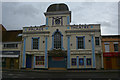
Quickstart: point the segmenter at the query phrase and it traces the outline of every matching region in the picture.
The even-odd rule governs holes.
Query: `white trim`
[[[114,42],[114,44],[118,44],[118,42]]]
[[[0,55],[0,57],[12,57],[10,58],[15,57],[19,57],[19,55]]]
[[[105,45],[109,45],[111,43],[108,42],[104,42]]]
[[[19,43],[23,43],[21,42],[2,42],[2,44],[10,44]]]

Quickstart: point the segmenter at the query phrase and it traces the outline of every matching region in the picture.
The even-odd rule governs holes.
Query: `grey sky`
[[[102,35],[107,34],[118,34],[118,3],[116,2],[66,2],[66,3],[69,7],[70,11],[72,11],[72,20],[71,24],[76,24],[87,23],[85,24],[94,23],[100,23],[101,25],[101,27]],[[23,29],[21,28],[25,26],[36,25],[41,25],[45,24],[45,20],[44,11],[45,13],[47,9],[50,4],[52,4],[52,2],[3,2],[2,5],[2,23],[6,28],[8,30],[19,29]]]

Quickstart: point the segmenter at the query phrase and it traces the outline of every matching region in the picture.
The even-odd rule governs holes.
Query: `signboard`
[[[120,56],[120,52],[104,52],[103,55],[105,57],[109,57],[116,56]]]
[[[87,26],[71,26],[71,29],[86,29],[90,27]]]

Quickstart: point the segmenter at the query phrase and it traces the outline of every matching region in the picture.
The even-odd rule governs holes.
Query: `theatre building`
[[[103,50],[104,64],[104,69],[120,69],[120,35],[104,35],[106,36],[102,36],[102,46]]]
[[[60,3],[62,4],[53,4],[48,7],[46,12],[44,14],[46,18],[46,25],[36,26],[23,27],[22,43],[21,64],[21,68],[41,69],[49,69],[47,70],[54,69],[65,69],[63,70],[72,69],[99,69],[103,68],[103,58],[101,40],[101,33],[100,24],[84,24],[74,25],[70,25],[71,21],[71,12],[66,4]]]

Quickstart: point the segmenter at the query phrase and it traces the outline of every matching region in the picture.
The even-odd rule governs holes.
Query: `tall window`
[[[38,49],[39,47],[38,48],[39,44],[38,46],[39,40],[39,38],[33,38],[33,49]]]
[[[118,44],[114,44],[114,51],[118,51]]]
[[[105,52],[109,52],[109,44],[105,44]]]
[[[99,37],[95,37],[95,44],[98,45],[99,45]]]
[[[55,49],[59,49],[60,48],[61,50],[61,36],[60,32],[56,32],[54,35],[54,47]]]
[[[77,47],[79,49],[84,49],[85,48],[84,43],[84,37],[77,37],[77,44],[78,42]]]

